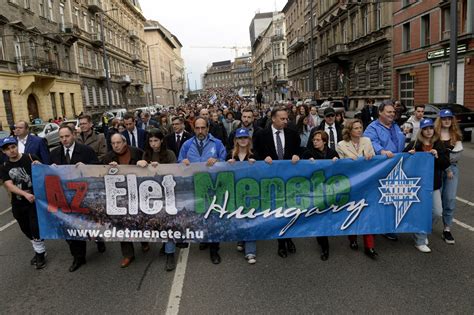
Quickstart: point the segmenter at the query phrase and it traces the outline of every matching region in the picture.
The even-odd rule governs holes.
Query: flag
[[[212,106],[217,100],[217,98],[216,94],[213,94],[209,100],[209,102]]]
[[[238,92],[239,97],[243,97],[243,93],[244,91],[242,86]]]

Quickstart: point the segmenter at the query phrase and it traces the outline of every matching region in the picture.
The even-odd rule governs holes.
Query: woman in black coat
[[[339,157],[338,153],[334,150],[328,147],[328,134],[324,131],[316,131],[308,142],[311,141],[312,145],[304,152],[301,158],[304,159],[314,160],[325,159],[329,159],[334,161],[340,158]],[[329,257],[329,244],[327,236],[316,237],[321,249],[321,260],[326,261]]]

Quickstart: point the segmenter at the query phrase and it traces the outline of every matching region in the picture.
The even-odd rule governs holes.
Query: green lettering
[[[284,208],[285,206],[285,186],[284,181],[280,178],[273,178],[269,179],[261,179],[261,210],[270,209],[276,209],[281,207]]]
[[[194,175],[195,207],[196,213],[206,213],[214,197],[216,197],[216,204],[223,206],[224,200],[224,196],[226,191],[229,193],[228,202],[225,210],[230,212],[235,210],[234,174],[233,172],[222,172],[218,174],[214,185],[210,173],[199,173]]]
[[[348,177],[341,175],[337,175],[329,178],[326,184],[326,201],[328,205],[336,205],[341,206],[349,202],[350,196],[350,182]]]
[[[308,209],[311,204],[311,197],[310,184],[309,180],[304,177],[295,177],[288,180],[286,186],[286,191],[287,209],[292,207],[302,209]]]
[[[260,190],[259,183],[255,179],[249,178],[243,178],[237,182],[236,187],[236,208],[242,206],[244,209],[244,213],[248,212],[251,208],[259,209],[260,203]]]

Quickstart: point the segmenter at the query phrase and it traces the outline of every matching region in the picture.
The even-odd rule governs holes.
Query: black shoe
[[[30,261],[31,266],[32,265],[36,265],[37,258],[36,255],[37,255],[36,253],[34,257],[33,255],[33,257]]]
[[[45,253],[41,253],[41,254],[36,253],[35,258],[36,256],[35,268],[38,269],[42,269],[47,266],[46,265]]]
[[[286,242],[287,249],[289,253],[293,254],[296,253],[296,247],[294,243],[293,243],[291,239],[287,239]]]
[[[350,241],[350,248],[354,250],[357,250],[358,249],[358,245],[357,241]]]
[[[378,255],[378,254],[375,250],[374,248],[366,248],[364,252],[365,252],[366,255],[372,259],[376,259]]]
[[[215,264],[219,264],[221,263],[221,259],[220,255],[216,252],[211,252],[210,256],[211,260],[212,263]]]
[[[278,252],[277,252],[280,257],[282,258],[286,258],[287,256],[287,252],[286,248],[280,247],[278,248]]]
[[[69,272],[74,272],[79,269],[82,265],[86,264],[86,260],[84,259],[75,258],[72,264],[69,269]]]
[[[162,245],[160,249],[159,254],[161,256],[165,255],[165,243],[162,243]]]
[[[450,231],[443,231],[442,238],[447,244],[453,245],[455,244],[455,240]]]
[[[189,247],[189,243],[183,242],[177,242],[176,245],[177,248],[187,248]]]
[[[170,253],[172,254],[166,254],[166,261],[165,270],[168,271],[172,271],[174,270],[176,266],[174,253]]]
[[[385,236],[383,237],[385,237],[390,240],[394,241],[398,241],[398,235],[394,233],[387,233],[383,235]]]
[[[100,253],[104,253],[106,250],[105,242],[99,241],[96,242],[98,252]]]
[[[204,250],[208,248],[209,247],[209,243],[200,243],[199,245],[199,249],[202,250]]]
[[[322,261],[327,261],[329,257],[329,250],[322,250],[321,253],[320,257]]]

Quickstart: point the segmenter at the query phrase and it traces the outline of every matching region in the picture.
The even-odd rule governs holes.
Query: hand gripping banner
[[[108,241],[163,241],[171,239],[175,241],[202,242],[273,239],[287,237],[304,237],[394,233],[431,232],[433,172],[433,157],[425,152],[413,155],[399,154],[390,159],[378,156],[369,161],[345,159],[334,162],[326,160],[303,161],[293,164],[289,161],[276,161],[272,164],[240,162],[234,164],[218,163],[211,168],[199,163],[188,166],[177,164],[143,168],[132,166],[55,166],[33,165],[34,187],[41,237],[47,239],[74,239],[83,240],[98,238]]]

